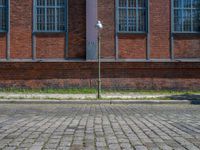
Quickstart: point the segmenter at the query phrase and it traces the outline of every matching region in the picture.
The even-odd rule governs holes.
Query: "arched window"
[[[7,14],[6,12],[7,8],[6,10],[7,6],[6,0],[0,0],[0,32],[5,32],[6,31],[7,21]]]
[[[200,0],[174,0],[172,1],[173,17],[173,27],[174,31],[172,32],[191,33],[196,32],[200,32]]]
[[[148,0],[117,0],[117,26],[118,32],[127,32],[132,33],[136,32],[137,33],[142,32],[146,32],[147,28],[147,16],[148,18],[147,12],[148,4]]]
[[[66,10],[67,0],[34,0],[34,31],[37,32],[62,32],[66,31],[67,11]]]

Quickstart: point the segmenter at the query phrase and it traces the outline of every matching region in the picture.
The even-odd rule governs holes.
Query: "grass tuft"
[[[45,94],[93,94],[97,93],[97,89],[93,88],[68,88],[64,89],[53,88],[35,89],[16,88],[0,88],[0,92],[3,93],[13,93],[30,94],[36,93]],[[200,91],[187,91],[169,90],[133,90],[130,89],[126,90],[118,90],[104,89],[103,88],[102,93],[106,94],[107,93],[115,93],[126,94],[130,93],[137,94],[150,94],[148,95],[161,94],[178,95],[187,95],[196,94],[200,94]]]

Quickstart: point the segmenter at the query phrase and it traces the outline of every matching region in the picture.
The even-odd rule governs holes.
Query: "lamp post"
[[[96,25],[96,29],[98,30],[98,93],[97,98],[100,99],[101,97],[101,32],[100,32],[103,28],[103,26],[101,22],[102,21],[98,21]]]

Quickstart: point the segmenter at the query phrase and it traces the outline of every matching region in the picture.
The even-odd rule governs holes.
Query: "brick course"
[[[115,88],[122,89],[126,88],[129,89],[133,88],[144,89],[196,89],[194,90],[200,89],[200,63],[183,63],[179,62],[175,63],[131,63],[115,62],[111,63],[102,63],[102,70],[103,88]],[[3,63],[0,67],[0,87],[18,87],[33,88],[58,87],[62,88],[77,87],[95,87],[98,75],[98,67],[97,63],[86,62],[50,63]]]

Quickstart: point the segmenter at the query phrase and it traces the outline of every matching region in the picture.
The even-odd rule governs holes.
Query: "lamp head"
[[[98,20],[96,25],[94,26],[99,30],[103,29],[103,25],[102,25],[101,21]]]

